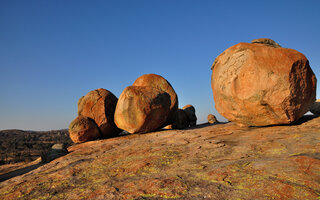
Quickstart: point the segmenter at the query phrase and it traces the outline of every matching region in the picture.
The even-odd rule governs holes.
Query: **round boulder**
[[[218,122],[216,118],[213,114],[208,114],[207,119],[208,119],[208,123],[213,124]]]
[[[240,43],[229,48],[217,57],[212,66],[212,73],[211,84],[216,108],[220,114],[229,120],[237,123],[243,126],[263,126],[277,124],[288,124],[297,120],[301,117],[309,110],[310,104],[314,102],[316,90],[316,78],[312,70],[306,57],[301,53],[295,50],[286,48],[282,48],[273,41],[264,39],[264,42]]]
[[[186,105],[182,108],[186,113],[189,119],[190,125],[190,127],[195,127],[196,125],[197,118],[195,112],[196,112],[195,109],[192,105],[188,104]]]
[[[118,127],[130,133],[141,133],[153,131],[161,127],[166,121],[169,114],[170,108],[170,103],[171,103],[169,94],[161,90],[152,87],[134,86],[126,87],[120,96],[116,107],[115,114],[115,122]]]
[[[93,120],[87,117],[79,116],[76,118],[70,123],[69,128],[69,135],[71,139],[74,143],[82,143],[87,141],[94,140],[100,137],[100,134],[99,129]]]
[[[116,96],[108,90],[101,88],[91,91],[84,96],[79,99],[78,104],[78,115],[88,117],[94,120],[98,126],[101,132],[101,136],[105,138],[117,136],[122,130],[117,127],[114,122],[114,114],[116,106],[118,100]]]
[[[320,115],[320,99],[318,99],[313,103],[311,104],[310,108],[310,112],[314,114],[315,115]]]
[[[190,123],[190,121],[185,111],[181,109],[180,110],[179,108],[177,113],[175,122],[172,125],[172,129],[183,129],[189,127]]]
[[[159,75],[155,74],[146,74],[141,76],[137,79],[135,81],[133,84],[133,86],[148,86],[153,87],[168,93],[170,96],[171,103],[170,108],[170,112],[167,120],[164,125],[166,125],[174,123],[176,116],[178,108],[178,97],[175,91],[171,85],[166,79]]]

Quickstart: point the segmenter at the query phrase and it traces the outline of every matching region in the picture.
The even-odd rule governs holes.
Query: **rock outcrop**
[[[139,77],[139,78],[134,81],[133,86],[148,86],[153,87],[168,93],[170,96],[171,103],[170,108],[170,112],[167,120],[164,125],[166,125],[174,123],[175,121],[176,116],[178,108],[178,97],[175,91],[171,85],[166,79],[159,75],[155,74],[146,74]]]
[[[186,113],[189,119],[190,125],[190,127],[195,127],[196,125],[197,118],[195,112],[196,112],[195,109],[192,105],[188,104],[186,105],[182,108]]]
[[[216,118],[213,114],[208,114],[207,118],[208,122],[208,123],[213,124],[218,122]]]
[[[311,104],[310,108],[310,112],[316,115],[320,115],[320,99],[318,99],[313,103]]]
[[[153,87],[139,86],[130,86],[125,88],[120,96],[116,107],[115,114],[115,122],[118,127],[130,133],[141,133],[153,131],[161,127],[166,121],[170,111],[170,95],[166,92],[162,90],[157,89]]]
[[[312,70],[306,57],[294,49],[282,48],[273,41],[268,39],[261,40],[254,40],[252,44],[248,43],[240,43],[229,48],[216,58],[212,66],[212,77],[211,82],[214,98],[216,108],[220,114],[229,120],[245,126],[263,126],[275,124],[288,124],[296,121],[308,111],[311,104],[315,101],[316,85],[316,78]]]
[[[76,118],[70,123],[69,128],[69,135],[71,139],[74,143],[80,143],[92,140],[98,139],[100,136],[100,134],[99,129],[95,123],[91,118],[80,116],[79,116]]]
[[[276,126],[257,128],[247,128],[239,127],[233,123],[219,124],[212,126],[208,125],[201,128],[182,130],[170,130],[141,134],[136,134],[102,140],[88,142],[74,145],[68,148],[69,154],[52,161],[26,174],[0,182],[0,199],[95,199],[119,200],[124,199],[171,199],[188,200],[207,199],[218,200],[227,199],[234,200],[238,199],[247,200],[267,200],[271,199],[280,200],[314,200],[319,198],[320,184],[320,117],[318,117],[298,125]]]
[[[101,88],[91,91],[84,96],[79,99],[78,104],[78,115],[88,117],[94,120],[98,126],[101,132],[101,136],[105,138],[117,136],[122,130],[117,127],[114,122],[114,114],[116,106],[118,100],[116,96],[111,92],[102,88]]]

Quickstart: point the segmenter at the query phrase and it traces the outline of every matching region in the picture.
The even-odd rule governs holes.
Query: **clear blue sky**
[[[0,0],[0,130],[13,128],[35,130],[46,130],[67,128],[71,120],[77,116],[77,100],[91,90],[102,87],[119,96],[124,88],[132,84],[136,78],[147,73],[154,73],[164,76],[173,86],[179,97],[179,107],[192,103],[196,108],[199,122],[205,122],[208,113],[212,113],[223,119],[216,113],[210,84],[211,74],[210,68],[216,56],[229,47],[240,42],[249,42],[253,39],[268,37],[285,47],[296,49],[306,55],[315,74],[319,77],[320,71],[320,0],[299,1],[291,0],[246,1],[182,0],[116,0],[112,1],[52,0],[26,1]]]

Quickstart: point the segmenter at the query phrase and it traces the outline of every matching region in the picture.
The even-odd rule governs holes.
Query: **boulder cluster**
[[[239,43],[227,49],[216,58],[211,68],[212,70],[211,84],[216,108],[219,113],[227,119],[241,126],[264,126],[280,124],[289,124],[296,121],[309,111],[320,115],[320,102],[315,102],[317,81],[306,57],[301,53],[295,50],[281,47],[277,42],[267,38],[253,40],[251,43]],[[78,117],[72,121],[69,127],[70,137],[75,143],[79,143],[100,138],[106,138],[118,136],[123,131],[130,133],[142,133],[154,131],[161,128],[180,129],[196,126],[197,119],[193,105],[186,105],[181,110],[178,106],[178,96],[170,83],[160,75],[152,74],[145,74],[134,81],[132,85],[125,88],[118,99],[114,94],[107,90],[101,88],[90,92],[78,100]],[[208,114],[208,123],[212,124],[219,123],[214,115]]]
[[[175,91],[171,85],[166,79],[159,75],[153,74],[145,74],[137,79],[132,85],[125,88],[118,99],[114,94],[107,90],[102,88],[92,91],[79,99],[78,104],[78,116],[70,123],[69,130],[69,135],[73,142],[80,143],[101,138],[117,137],[123,130],[129,133],[142,133],[154,131],[169,125],[175,129],[182,129],[191,126],[196,126],[196,122],[197,118],[195,114],[195,108],[191,105],[187,105],[181,109],[178,108],[178,97]]]
[[[315,101],[316,91],[316,78],[312,70],[306,57],[301,53],[295,50],[287,48],[283,48],[273,40],[266,38],[254,40],[250,43],[239,43],[227,49],[216,58],[211,68],[212,72],[211,84],[216,108],[218,112],[230,121],[232,121],[242,126],[263,126],[279,124],[289,124],[296,121],[304,115],[309,109],[311,104]]]

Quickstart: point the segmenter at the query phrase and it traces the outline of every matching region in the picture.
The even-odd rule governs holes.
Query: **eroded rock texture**
[[[152,87],[138,86],[130,86],[125,88],[119,98],[115,112],[115,122],[118,127],[130,133],[140,133],[153,131],[161,127],[166,121],[170,111],[170,105],[171,103],[169,94],[161,90]]]
[[[245,126],[262,126],[274,124],[287,124],[296,121],[308,111],[311,103],[315,100],[316,86],[316,78],[312,70],[306,57],[301,53],[292,49],[278,47],[277,43],[264,39],[262,42],[246,43],[240,43],[229,48],[217,57],[212,67],[212,76],[211,83],[215,102],[215,106],[219,113],[229,120]]]
[[[170,96],[171,103],[170,108],[170,112],[167,120],[165,124],[163,125],[166,125],[174,123],[175,121],[176,116],[178,108],[178,97],[175,91],[171,85],[166,79],[159,75],[155,74],[146,74],[141,76],[137,79],[135,81],[133,84],[133,86],[148,86],[153,87],[168,93]]]
[[[226,199],[231,200],[314,200],[319,198],[320,184],[320,118],[315,118],[300,125],[275,126],[259,128],[242,128],[233,123],[209,125],[200,128],[184,130],[170,130],[141,134],[136,134],[102,140],[92,141],[71,146],[67,149],[70,153],[38,168],[26,174],[0,182],[0,198],[5,200],[14,199],[90,199],[117,200],[138,199],[160,200],[164,199],[197,200],[203,199],[218,200]]]
[[[91,91],[84,96],[79,99],[78,104],[78,115],[88,117],[94,120],[98,126],[101,132],[102,137],[110,137],[117,136],[122,130],[117,127],[114,122],[114,114],[116,106],[118,100],[116,96],[111,92],[102,88],[101,88]]]

